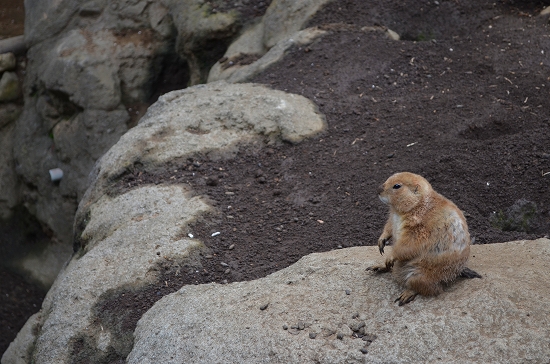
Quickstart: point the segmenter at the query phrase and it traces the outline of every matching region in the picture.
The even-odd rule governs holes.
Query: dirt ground
[[[202,262],[205,271],[193,278],[196,283],[246,280],[259,278],[291,264],[306,254],[344,247],[375,244],[387,217],[386,207],[377,199],[376,188],[390,175],[399,171],[410,171],[425,176],[437,191],[451,199],[466,213],[471,233],[479,244],[542,237],[550,232],[550,164],[550,59],[550,36],[548,18],[536,16],[544,6],[541,2],[522,2],[520,8],[512,2],[462,1],[422,2],[360,1],[342,0],[328,5],[309,25],[331,29],[330,33],[308,47],[293,49],[284,61],[253,80],[278,89],[302,95],[316,102],[330,127],[323,135],[297,145],[281,144],[258,150],[244,150],[233,160],[218,162],[196,159],[161,170],[141,172],[122,181],[120,185],[148,183],[190,183],[197,192],[208,196],[222,213],[209,217],[192,227],[193,234],[213,250]],[[533,223],[520,231],[504,231],[495,225],[496,217],[526,204],[537,207]],[[394,41],[361,27],[384,25],[404,36],[405,40]]]
[[[24,29],[24,0],[0,0],[0,39],[21,35],[23,35]]]
[[[377,187],[390,175],[399,171],[409,171],[425,176],[437,191],[451,199],[464,211],[476,244],[496,243],[521,239],[534,239],[550,234],[550,97],[550,33],[549,18],[537,16],[544,7],[544,2],[480,1],[386,1],[340,0],[329,5],[311,21],[309,25],[331,30],[329,34],[307,47],[293,49],[283,61],[252,81],[278,89],[302,95],[314,101],[327,119],[328,129],[323,135],[296,145],[286,144],[272,145],[260,150],[245,149],[232,160],[219,162],[196,158],[153,171],[138,171],[120,181],[119,188],[131,188],[144,183],[190,183],[198,193],[209,197],[221,212],[205,218],[190,228],[194,236],[204,241],[210,250],[202,256],[200,270],[189,266],[181,275],[169,264],[161,266],[162,278],[157,285],[111,297],[98,310],[106,317],[120,317],[123,326],[131,330],[144,312],[161,297],[187,284],[219,283],[256,279],[291,265],[306,254],[353,246],[375,245],[387,217],[386,207],[376,198]],[[402,35],[402,41],[392,40],[361,27],[385,26]],[[513,216],[532,219],[513,223]],[[100,318],[103,324],[114,326],[110,320]]]
[[[159,284],[111,298],[98,308],[98,319],[109,326],[122,326],[131,331],[142,314],[159,299],[186,284],[248,280],[259,278],[288,266],[307,254],[360,245],[375,245],[387,216],[386,207],[376,198],[377,187],[390,175],[399,171],[408,171],[424,175],[437,191],[454,201],[466,214],[471,233],[477,244],[495,243],[521,239],[534,239],[550,234],[550,30],[549,17],[537,16],[550,1],[441,0],[437,1],[337,0],[320,12],[308,25],[325,28],[330,32],[308,47],[293,49],[284,60],[253,80],[277,89],[302,95],[314,101],[326,117],[328,129],[324,134],[296,145],[287,144],[271,145],[259,150],[245,148],[233,160],[217,162],[198,157],[154,171],[139,171],[120,180],[120,188],[146,183],[188,183],[200,194],[208,196],[219,209],[219,214],[205,218],[191,227],[191,232],[208,246],[210,251],[201,256],[201,269],[189,267],[180,275],[168,263],[160,268],[163,275]],[[395,41],[362,27],[383,26],[398,32],[403,39]],[[532,219],[514,224],[507,216],[519,211]],[[120,322],[112,324],[109,312],[118,314]]]

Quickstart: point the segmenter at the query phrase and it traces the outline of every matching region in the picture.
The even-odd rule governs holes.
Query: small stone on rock
[[[309,338],[311,339],[315,339],[317,335],[317,334],[312,332],[310,333],[309,334]]]
[[[267,309],[267,308],[269,305],[269,303],[267,303],[265,304],[261,306],[260,305],[260,310],[262,310],[262,311],[266,309]]]

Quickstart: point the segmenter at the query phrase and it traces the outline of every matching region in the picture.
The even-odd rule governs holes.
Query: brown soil
[[[323,135],[296,145],[287,144],[271,145],[262,149],[246,148],[230,161],[213,161],[198,157],[156,170],[140,170],[124,177],[116,189],[127,189],[146,183],[189,183],[199,194],[207,196],[219,208],[219,214],[208,216],[190,228],[190,232],[210,248],[201,258],[201,268],[175,266],[167,263],[159,267],[162,278],[157,285],[118,293],[102,301],[100,323],[113,326],[112,317],[123,317],[116,325],[132,332],[138,319],[161,297],[177,290],[183,285],[213,282],[221,283],[259,278],[288,266],[307,254],[354,246],[376,244],[388,212],[376,195],[377,186],[396,171],[411,171],[425,176],[439,192],[451,199],[464,211],[477,244],[493,243],[542,237],[550,232],[550,122],[549,116],[550,64],[548,56],[550,45],[548,18],[536,16],[544,6],[541,2],[445,1],[434,2],[341,0],[328,6],[309,24],[333,30],[309,47],[293,49],[284,60],[252,81],[301,95],[315,101],[327,119],[328,129]],[[526,206],[536,210],[530,224],[502,224],[504,230],[495,226],[495,222],[506,222],[506,213],[520,210]],[[402,41],[394,41],[361,27],[382,25],[404,35]]]
[[[549,65],[550,38],[548,19],[535,16],[543,7],[541,2],[522,2],[519,8],[510,1],[492,2],[441,1],[438,5],[432,2],[388,2],[341,0],[329,5],[311,21],[310,26],[323,26],[333,31],[308,47],[293,49],[284,60],[252,81],[307,97],[317,103],[329,126],[323,135],[296,145],[284,144],[242,151],[232,160],[220,162],[197,159],[153,171],[137,171],[120,182],[120,186],[134,186],[144,183],[190,183],[198,194],[207,195],[219,209],[219,214],[206,218],[190,229],[195,237],[204,241],[211,251],[202,261],[203,269],[187,283],[220,282],[256,279],[292,264],[306,254],[344,247],[376,244],[388,212],[376,195],[377,186],[396,171],[410,171],[425,176],[437,191],[454,201],[466,214],[471,232],[478,244],[537,238],[550,233],[550,172]],[[505,230],[494,225],[514,206],[522,206],[526,200],[537,208],[532,224]],[[361,27],[386,26],[405,36],[406,40],[394,41]]]

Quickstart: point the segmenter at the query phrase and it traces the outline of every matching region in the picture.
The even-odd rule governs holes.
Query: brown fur
[[[417,294],[430,296],[439,294],[445,284],[451,282],[460,275],[467,277],[481,277],[476,273],[464,267],[469,256],[470,248],[470,237],[465,217],[455,204],[433,190],[429,182],[421,176],[406,172],[393,174],[379,189],[379,198],[390,207],[390,216],[378,241],[380,251],[382,255],[386,244],[391,238],[393,242],[393,250],[384,265],[368,268],[376,272],[392,272],[397,282],[406,288],[397,300],[401,306],[413,300]]]

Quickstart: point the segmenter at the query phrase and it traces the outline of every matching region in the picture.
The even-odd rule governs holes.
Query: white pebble
[[[193,234],[189,233],[188,232],[188,236],[189,238],[193,238],[195,236]]]
[[[219,233],[221,232],[216,232],[211,235],[213,237],[221,234]]]

